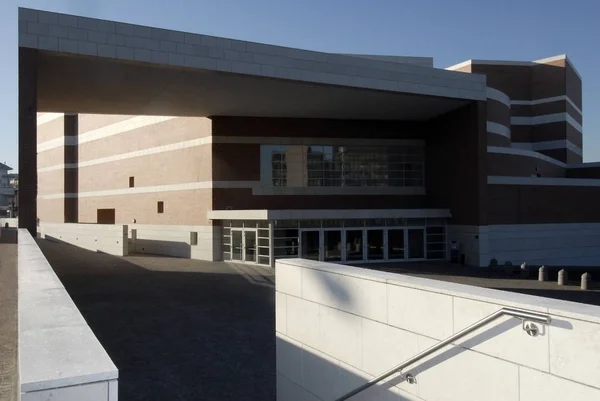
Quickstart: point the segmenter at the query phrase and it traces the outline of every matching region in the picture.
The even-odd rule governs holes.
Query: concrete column
[[[78,198],[72,196],[78,194],[78,169],[77,165],[78,161],[78,114],[65,114],[64,121],[64,134],[65,138],[64,155],[64,162],[65,166],[64,171],[64,223],[78,223]]]
[[[19,168],[19,227],[28,229],[31,235],[35,237],[37,229],[37,73],[38,51],[34,49],[19,48]]]

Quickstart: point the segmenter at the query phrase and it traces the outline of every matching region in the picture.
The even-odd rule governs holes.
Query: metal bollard
[[[588,290],[589,288],[590,283],[591,279],[591,275],[590,274],[586,272],[581,277],[581,289],[584,290]]]
[[[558,272],[558,285],[562,286],[567,284],[568,282],[568,274],[566,270],[562,269]]]
[[[548,281],[548,270],[544,267],[546,266],[541,266],[538,271],[538,281]]]

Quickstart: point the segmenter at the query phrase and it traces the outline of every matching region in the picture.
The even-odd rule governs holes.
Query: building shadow
[[[119,370],[119,398],[125,400],[275,400],[274,294],[272,289],[249,284],[247,280],[238,274],[232,274],[226,264],[220,264],[224,270],[222,274],[216,269],[185,271],[166,268],[156,271],[131,263],[125,258],[89,251],[70,245],[38,240],[39,246],[91,328],[112,359]],[[174,263],[171,258],[162,258],[165,264]]]

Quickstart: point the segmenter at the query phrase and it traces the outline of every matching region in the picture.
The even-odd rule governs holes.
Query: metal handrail
[[[550,315],[512,308],[502,308],[488,316],[445,339],[396,366],[374,378],[368,382],[339,398],[335,401],[344,401],[365,390],[394,374],[439,350],[447,345],[484,326],[493,321],[501,316],[506,315],[521,319],[523,328],[530,336],[536,336],[539,332],[538,328],[532,324],[525,324],[528,322],[548,325],[552,322]],[[411,375],[410,380],[414,380]]]

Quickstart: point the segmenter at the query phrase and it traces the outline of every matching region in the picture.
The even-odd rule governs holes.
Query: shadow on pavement
[[[119,398],[125,400],[275,400],[274,290],[254,285],[222,263],[202,262],[168,258],[123,258],[92,252],[68,245],[38,240],[40,247],[88,323],[119,369]]]

